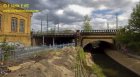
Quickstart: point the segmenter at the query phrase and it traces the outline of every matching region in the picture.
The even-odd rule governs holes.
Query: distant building
[[[16,7],[12,8],[12,7],[5,8],[3,4],[10,4],[5,2],[0,1],[0,42],[4,42],[5,41],[10,43],[14,43],[14,44],[18,43],[22,44],[26,46],[30,46],[31,44],[31,36],[30,31],[31,23],[31,19],[32,13],[20,12],[22,13],[14,12],[15,13],[11,12],[4,12],[2,11],[6,9],[10,10],[14,10],[13,9],[17,10],[22,8],[14,8]],[[22,10],[24,10],[23,8]]]

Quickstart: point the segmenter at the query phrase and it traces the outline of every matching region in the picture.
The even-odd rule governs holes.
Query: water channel
[[[115,61],[108,56],[104,53],[96,53],[92,54],[94,62],[102,68],[103,72],[106,76],[107,77],[140,77],[140,76],[139,76],[126,68]]]

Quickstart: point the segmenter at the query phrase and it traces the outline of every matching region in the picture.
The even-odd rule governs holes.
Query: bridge
[[[62,44],[71,43],[75,43],[75,45],[79,45],[83,47],[85,47],[87,44],[92,43],[99,41],[103,41],[114,44],[115,43],[114,38],[115,37],[118,30],[114,29],[108,29],[106,30],[78,30],[75,32],[40,32],[36,33],[38,32],[33,32],[32,35],[32,44],[33,46],[40,45],[49,45]]]
[[[81,41],[76,41],[80,43],[79,44],[83,47],[89,43],[93,43],[99,41],[103,41],[114,44],[115,43],[114,38],[116,36],[117,30],[113,29],[115,30],[93,30],[87,31],[81,30],[80,33],[79,40]]]
[[[53,45],[58,44],[56,45],[61,44],[74,43],[75,41],[76,36],[75,38],[75,32],[67,32],[69,33],[61,32],[33,32],[32,35],[32,44],[33,46],[42,45]]]

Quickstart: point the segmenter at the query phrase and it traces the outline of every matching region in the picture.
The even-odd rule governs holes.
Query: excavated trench
[[[107,42],[103,41],[101,41],[94,43],[90,43],[85,46],[84,49],[85,52],[90,52],[92,54],[92,58],[94,62],[95,63],[101,67],[103,71],[103,72],[106,76],[107,77],[139,77],[139,76],[123,66],[118,63],[111,58],[107,55],[105,54],[105,50],[108,49],[114,49],[114,48],[113,44],[111,44]]]

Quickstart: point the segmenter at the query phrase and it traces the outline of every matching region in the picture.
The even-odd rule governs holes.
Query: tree
[[[140,33],[140,1],[133,10],[133,12],[131,14],[131,19],[130,17],[129,21],[128,29],[131,31]]]
[[[85,30],[92,30],[92,27],[90,23],[90,19],[88,15],[87,15],[85,16],[84,17],[83,29]]]
[[[127,47],[135,52],[140,55],[140,47],[139,49],[140,45],[140,1],[133,10],[133,13],[132,11],[131,16],[129,20],[128,21],[128,26],[127,26],[119,31],[116,37],[117,42],[121,43],[122,44],[127,46]]]
[[[130,33],[131,37],[132,38],[134,38],[130,41],[133,42],[140,42],[140,1],[133,10],[133,12],[131,14],[131,18],[129,19],[129,23],[127,28],[128,30],[131,34]]]
[[[122,28],[118,31],[120,32],[117,32],[116,41],[124,45],[125,43],[125,45],[129,43],[131,40],[132,42],[132,35],[130,31],[127,31],[126,27]]]

